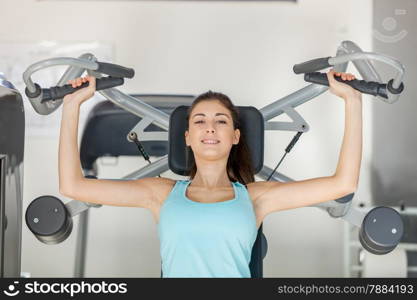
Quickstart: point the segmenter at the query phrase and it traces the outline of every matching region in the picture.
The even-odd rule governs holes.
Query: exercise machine
[[[0,278],[5,277],[20,277],[21,261],[22,206],[23,200],[23,172],[24,150],[25,124],[25,118],[23,106],[23,101],[20,93],[11,82],[9,82],[0,72]]]
[[[130,180],[158,176],[169,169],[180,175],[186,175],[189,170],[185,155],[185,142],[182,138],[185,127],[185,117],[186,105],[180,105],[168,114],[136,97],[123,93],[114,87],[123,84],[123,78],[133,78],[134,70],[116,65],[99,62],[95,56],[87,52],[78,58],[52,58],[35,63],[28,67],[23,76],[26,87],[25,93],[36,112],[45,115],[50,114],[60,106],[63,96],[76,90],[69,85],[63,85],[69,80],[81,76],[84,72],[97,78],[97,91],[116,106],[142,119],[125,133],[125,138],[133,144],[138,136],[141,141],[164,141],[168,143],[168,154],[138,170],[118,180]],[[309,130],[309,126],[295,108],[327,91],[328,83],[325,75],[317,72],[332,65],[337,72],[344,72],[351,61],[364,80],[354,80],[346,83],[366,94],[370,94],[389,104],[396,102],[403,91],[404,66],[394,58],[382,54],[362,51],[356,44],[350,41],[344,41],[339,46],[335,56],[317,59],[295,65],[293,69],[296,74],[304,74],[304,79],[311,84],[259,109],[250,106],[246,107],[237,106],[242,115],[243,132],[248,135],[248,142],[252,155],[252,162],[257,176],[264,180],[272,180],[286,182],[294,180],[276,171],[279,164],[273,169],[263,164],[263,142],[265,130],[279,130],[298,132],[285,151],[285,156],[291,149],[301,135]],[[381,255],[391,252],[399,243],[404,232],[404,226],[401,216],[395,209],[383,206],[374,208],[366,213],[352,206],[353,193],[342,198],[318,204],[314,206],[324,210],[333,218],[341,218],[354,226],[360,228],[359,237],[362,246],[369,252]],[[99,205],[73,200],[65,204],[54,196],[40,196],[27,207],[25,218],[28,227],[40,241],[49,244],[59,243],[66,239],[71,231],[73,217]],[[31,80],[31,75],[39,70],[58,65],[69,65],[55,88],[43,89]],[[262,277],[262,261],[267,252],[267,243],[261,226],[253,249],[250,268],[252,277]],[[384,84],[370,60],[378,61],[392,67],[396,72],[394,77]],[[84,262],[85,248],[77,246],[76,261],[76,277],[83,277],[82,268],[78,266]],[[284,113],[290,118],[292,122],[279,122],[270,120]],[[152,124],[165,131],[155,132],[144,130]],[[87,223],[82,222],[84,233],[79,233],[79,240],[84,242]],[[97,176],[90,169],[84,176]],[[246,124],[250,124],[251,130],[246,129]],[[103,73],[110,76],[103,78]]]

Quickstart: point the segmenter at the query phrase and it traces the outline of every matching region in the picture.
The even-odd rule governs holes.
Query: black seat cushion
[[[178,175],[187,176],[190,171],[190,166],[187,166],[186,155],[186,147],[184,134],[186,129],[187,121],[186,117],[188,106],[180,105],[170,114],[169,135],[169,145],[168,154],[169,168]],[[239,119],[241,126],[241,134],[245,136],[251,156],[255,174],[261,170],[263,166],[264,140],[264,122],[262,114],[254,107],[248,106],[237,106],[239,113]]]

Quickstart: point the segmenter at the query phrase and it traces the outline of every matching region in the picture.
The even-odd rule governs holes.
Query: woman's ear
[[[240,131],[241,130],[237,129],[235,131],[235,138],[233,143],[236,145],[239,143],[240,137]]]
[[[189,138],[188,136],[189,134],[187,129],[185,132],[185,140],[186,146],[189,146],[189,140],[188,142]]]

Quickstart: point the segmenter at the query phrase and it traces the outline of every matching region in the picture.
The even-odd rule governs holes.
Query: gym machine
[[[142,119],[125,133],[125,138],[130,142],[136,142],[138,137],[143,141],[169,141],[170,123],[170,115],[156,108],[138,97],[125,94],[114,87],[123,84],[124,78],[131,78],[135,75],[133,69],[107,63],[99,62],[93,54],[87,53],[77,58],[52,58],[35,63],[28,67],[22,76],[26,85],[25,93],[36,112],[43,115],[50,114],[61,105],[63,96],[83,87],[89,83],[75,89],[65,84],[68,80],[82,76],[84,72],[97,78],[97,91],[116,106]],[[262,117],[264,130],[280,130],[298,132],[284,153],[288,154],[302,133],[309,131],[309,126],[295,108],[327,91],[328,85],[326,74],[317,72],[332,65],[337,72],[345,72],[349,61],[355,66],[363,80],[354,80],[345,82],[363,93],[369,94],[382,101],[391,104],[396,102],[404,89],[403,79],[404,73],[404,66],[394,58],[382,54],[362,51],[356,44],[350,41],[345,41],[340,44],[334,57],[328,57],[311,60],[294,66],[293,71],[297,74],[304,74],[304,79],[311,84],[284,97],[258,110]],[[362,246],[371,253],[381,255],[391,252],[400,241],[404,233],[404,225],[400,214],[393,208],[381,206],[374,208],[366,213],[352,206],[353,193],[342,198],[318,204],[313,206],[326,211],[332,218],[341,218],[359,229],[359,239]],[[40,196],[27,207],[25,218],[27,226],[41,242],[48,244],[60,243],[68,237],[72,229],[72,218],[79,214],[83,216],[92,207],[99,207],[100,205],[74,200],[64,204],[57,198],[52,196]],[[44,89],[30,79],[34,72],[56,65],[69,65],[56,87]],[[159,159],[132,173],[118,180],[132,180],[147,177],[154,177],[170,169],[168,154]],[[80,229],[77,239],[75,277],[83,277],[83,264],[85,256],[85,249],[82,245],[86,241],[87,223],[80,218]],[[267,244],[261,226],[258,233],[256,266],[251,269],[253,277],[262,277],[262,261],[267,251]],[[263,164],[256,174],[260,179],[286,182],[294,180],[276,171],[279,164],[273,169]],[[392,66],[396,73],[389,82],[383,83],[371,59]],[[271,121],[274,117],[285,114],[290,118],[292,122],[283,122]],[[150,124],[166,131],[153,132],[144,130]],[[84,176],[96,177],[96,172],[83,168]],[[260,161],[264,162],[262,153]],[[110,75],[103,78],[103,74]]]

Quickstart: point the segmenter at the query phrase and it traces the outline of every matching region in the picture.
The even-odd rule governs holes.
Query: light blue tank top
[[[251,277],[249,266],[253,245],[257,237],[256,218],[252,202],[245,186],[238,182],[232,182],[235,195],[235,199],[212,203],[203,203],[194,201],[186,197],[185,190],[192,181],[188,180],[178,180],[161,207],[158,226],[163,277]]]

